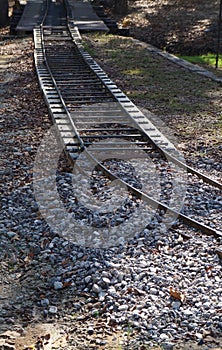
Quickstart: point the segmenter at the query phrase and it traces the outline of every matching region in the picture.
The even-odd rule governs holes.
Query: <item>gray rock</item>
[[[49,313],[54,314],[56,314],[58,312],[58,308],[55,306],[50,306],[49,309]]]
[[[97,283],[93,284],[92,289],[93,292],[98,294],[99,292],[100,294],[101,288],[96,284]]]
[[[105,284],[110,284],[111,282],[109,278],[105,277],[103,277],[102,280]]]
[[[55,281],[54,284],[54,288],[55,290],[59,290],[63,288],[63,283],[58,281]]]
[[[91,276],[86,276],[85,278],[85,282],[88,284],[90,282],[91,278]]]
[[[45,299],[42,299],[41,302],[41,306],[45,307],[49,305],[49,301],[46,297]]]
[[[158,290],[156,288],[152,287],[153,288],[150,288],[149,292],[151,293],[149,294],[157,295],[158,294]]]
[[[181,302],[179,301],[173,301],[175,302],[171,302],[173,303],[171,304],[173,309],[179,310],[178,309],[180,308],[181,304]]]
[[[8,231],[7,234],[8,237],[11,238],[15,237],[16,235],[16,233],[12,231]]]
[[[127,311],[129,307],[127,306],[129,305],[123,305],[125,304],[121,305],[118,307],[119,312],[120,311]]]
[[[169,339],[169,336],[167,334],[163,333],[161,334],[160,334],[159,338],[161,341],[165,341]]]
[[[174,346],[174,344],[169,342],[165,342],[161,344],[161,345],[164,350],[173,350]]]

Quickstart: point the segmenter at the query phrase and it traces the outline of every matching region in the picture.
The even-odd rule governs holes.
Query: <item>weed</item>
[[[181,58],[190,62],[194,64],[198,64],[208,66],[215,67],[216,59],[216,55],[212,53],[207,53],[209,54],[204,54],[196,56],[183,56],[177,55]],[[222,68],[222,55],[219,55],[218,67],[221,68]]]

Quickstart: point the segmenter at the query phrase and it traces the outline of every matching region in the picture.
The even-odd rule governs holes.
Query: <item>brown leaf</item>
[[[34,257],[34,253],[32,252],[30,252],[28,256],[29,256],[30,259],[33,259]]]
[[[145,293],[144,291],[139,289],[135,287],[128,287],[124,294],[124,295],[129,294],[144,295]]]
[[[181,301],[182,303],[185,299],[185,294],[182,293],[175,289],[171,287],[170,288],[170,295],[174,298]]]
[[[212,270],[213,268],[213,266],[209,266],[205,268],[206,272],[208,272]]]
[[[65,287],[63,288],[68,287],[72,285],[72,282],[63,282],[63,287]]]

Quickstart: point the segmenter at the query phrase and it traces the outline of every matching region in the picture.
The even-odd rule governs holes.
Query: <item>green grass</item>
[[[210,53],[206,54],[204,54],[196,56],[185,56],[177,55],[181,58],[190,62],[191,63],[195,64],[204,65],[212,67],[215,67],[216,61],[216,54]],[[222,68],[222,55],[219,55],[218,66],[218,68]]]
[[[184,69],[176,65],[161,57],[149,52],[142,46],[135,43],[129,38],[110,35],[99,35],[91,34],[84,37],[83,42],[85,47],[104,69],[114,82],[140,107],[147,109],[156,115],[160,116],[178,133],[185,139],[193,140],[195,144],[199,142],[207,144],[216,144],[221,143],[222,128],[221,115],[221,87],[213,81]],[[204,62],[204,66],[215,73],[215,55],[209,54],[200,56],[188,57],[189,60],[195,58],[194,63]],[[217,69],[218,75],[222,74],[222,70]],[[219,63],[222,68],[222,54]],[[181,123],[180,127],[177,125]]]

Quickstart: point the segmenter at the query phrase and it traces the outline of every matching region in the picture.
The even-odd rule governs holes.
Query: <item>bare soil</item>
[[[130,35],[140,40],[147,42],[167,51],[173,53],[178,53],[186,55],[193,55],[210,52],[215,52],[217,46],[219,7],[220,0],[197,0],[193,1],[181,0],[129,0],[129,10],[127,15],[123,17],[116,17],[122,27],[130,27]]]

